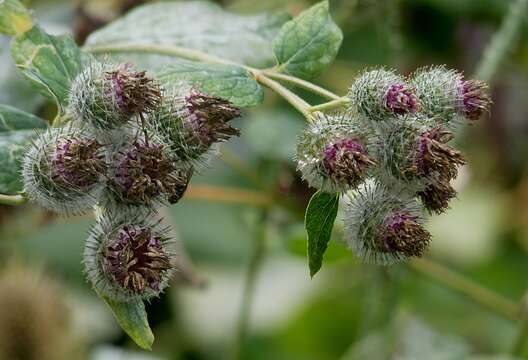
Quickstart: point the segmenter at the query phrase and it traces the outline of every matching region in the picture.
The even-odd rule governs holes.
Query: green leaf
[[[113,300],[99,294],[109,307],[114,315],[118,323],[121,327],[138,346],[146,350],[151,350],[151,347],[154,341],[154,336],[148,323],[147,315],[143,301],[139,300],[134,300],[127,302],[122,302]]]
[[[278,66],[277,70],[283,72],[306,79],[311,79],[319,75],[334,59],[342,42],[343,36],[341,31],[331,18],[329,12],[329,5],[327,0],[315,5],[284,25],[272,43],[274,52],[278,62]]]
[[[137,64],[149,68],[157,65],[154,61],[168,64],[172,58],[179,56],[169,54],[171,48],[188,48],[243,64],[260,67],[271,66],[275,62],[270,42],[289,17],[286,13],[266,14],[249,16],[234,14],[225,11],[218,5],[207,2],[193,1],[195,2],[173,2],[149,4],[136,8],[121,18],[90,35],[86,41],[87,49],[105,48],[104,52],[112,53],[125,51],[122,46],[133,45],[157,45],[160,56],[153,57],[144,57],[145,62],[141,62],[141,56],[133,56]],[[138,50],[126,51],[127,56],[139,52],[145,52]]]
[[[36,25],[31,30],[14,38],[11,47],[11,51],[17,67],[22,74],[32,82],[42,94],[56,101],[62,114],[67,103],[68,95],[71,83],[76,76],[82,69],[82,63],[87,60],[87,55],[83,54],[71,38],[67,36],[53,36],[48,34]]]
[[[18,109],[11,106],[5,105],[0,105],[0,133],[17,130],[41,128],[45,128],[47,124],[44,120],[31,114]]]
[[[32,25],[31,17],[29,12],[22,3],[17,0],[0,0],[0,34],[13,35],[19,34],[31,29]]]
[[[2,132],[0,134],[0,193],[9,195],[16,194],[23,190],[23,186],[20,175],[21,163],[27,147],[36,133],[34,130],[21,130],[20,131]]]
[[[318,272],[322,265],[323,257],[328,245],[331,236],[332,230],[338,209],[339,198],[339,194],[329,194],[318,190],[311,198],[306,210],[305,219],[305,227],[308,234],[308,255],[310,274],[312,277]]]
[[[255,106],[262,102],[263,96],[263,90],[244,68],[234,65],[212,64],[200,63],[182,60],[176,60],[173,65],[167,66],[156,74],[163,83],[175,83],[182,80],[186,80],[204,92],[229,100],[238,106],[243,107]]]

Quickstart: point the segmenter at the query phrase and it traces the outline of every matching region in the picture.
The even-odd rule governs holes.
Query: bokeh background
[[[240,343],[242,359],[313,360],[340,359],[454,360],[509,353],[519,330],[519,323],[503,317],[405,265],[384,269],[360,264],[339,240],[341,227],[338,221],[323,269],[311,280],[307,268],[303,211],[313,191],[300,181],[292,160],[297,135],[305,124],[302,117],[270,91],[263,105],[244,111],[244,116],[236,122],[243,136],[222,146],[219,156],[206,171],[194,177],[186,198],[167,212],[180,240],[182,268],[169,291],[148,305],[149,316],[156,339],[152,352],[140,351],[118,327],[111,314],[83,278],[81,259],[84,240],[94,219],[89,215],[70,219],[58,218],[31,205],[14,208],[0,205],[0,359],[54,360],[71,359],[117,360],[232,359]],[[435,237],[429,255],[432,259],[519,304],[528,286],[528,17],[527,13],[521,33],[492,82],[494,106],[490,114],[458,136],[457,141],[469,160],[455,184],[460,193],[448,213],[433,218],[428,227]],[[406,73],[428,64],[445,64],[471,75],[511,0],[331,0],[331,12],[344,34],[344,42],[335,63],[316,81],[339,94],[345,94],[348,86],[361,69],[382,64]],[[25,1],[48,32],[72,34],[80,44],[90,32],[145,1],[123,0],[43,1]],[[16,74],[9,55],[9,39],[0,36],[0,101],[51,119],[55,110]],[[295,15],[315,2],[302,0],[226,0],[218,2],[231,11],[242,13],[283,10]],[[247,335],[239,335],[241,310],[249,272],[255,286]],[[308,101],[314,104],[323,100],[301,91]]]

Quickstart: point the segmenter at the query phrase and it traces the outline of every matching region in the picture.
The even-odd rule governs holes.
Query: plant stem
[[[345,105],[349,103],[349,99],[346,97],[340,97],[340,98],[321,104],[309,107],[309,111],[312,112],[330,110],[337,108],[343,107]]]
[[[230,65],[235,65],[250,69],[250,68],[230,60],[207,54],[203,52],[188,48],[169,45],[146,44],[136,43],[129,43],[127,44],[97,45],[95,46],[85,46],[83,50],[93,53],[109,53],[130,52],[155,53],[163,55],[167,55],[200,62]]]
[[[490,83],[510,49],[511,49],[520,31],[522,23],[528,11],[528,0],[514,0],[511,4],[503,20],[500,28],[493,36],[489,44],[484,51],[484,53],[479,63],[474,77]]]
[[[262,72],[269,77],[277,80],[281,80],[288,83],[295,85],[299,87],[310,91],[321,96],[332,100],[336,100],[340,98],[339,96],[326,89],[323,88],[308,81],[292,76],[280,73],[272,69],[262,70]]]
[[[280,95],[286,100],[295,108],[304,115],[305,118],[309,121],[311,121],[311,114],[309,110],[310,106],[309,104],[297,95],[279,83],[272,79],[266,76],[263,72],[257,71],[253,71],[252,73],[256,81],[266,86]]]
[[[236,360],[242,358],[242,354],[243,346],[248,334],[249,325],[251,312],[251,308],[255,294],[256,282],[266,251],[266,245],[267,231],[266,233],[268,215],[266,210],[262,211],[260,219],[258,221],[255,235],[253,252],[250,260],[246,275],[242,297],[242,302],[241,304],[236,332],[235,344],[233,350],[233,356],[230,358]]]
[[[514,341],[511,352],[512,356],[522,356],[523,352],[528,336],[528,292],[526,292],[521,302],[520,323],[518,333]]]
[[[25,204],[28,200],[25,196],[21,195],[8,195],[0,194],[0,204],[5,205],[11,205],[13,206]]]
[[[433,279],[447,287],[458,292],[485,307],[511,320],[518,320],[519,316],[519,308],[517,304],[506,298],[466,278],[439,264],[425,258],[417,259],[412,260],[408,263],[409,267],[416,271],[421,273]]]

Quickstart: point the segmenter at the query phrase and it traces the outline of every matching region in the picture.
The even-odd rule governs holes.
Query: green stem
[[[520,323],[518,333],[514,341],[511,352],[512,356],[522,356],[528,336],[528,291],[524,296],[522,300],[520,314],[521,312]]]
[[[272,79],[266,76],[263,72],[257,71],[253,71],[252,73],[254,77],[258,82],[274,91],[281,96],[286,100],[295,108],[304,115],[305,118],[309,121],[311,121],[311,114],[309,110],[310,106],[309,104],[297,95],[279,83]]]
[[[251,308],[255,293],[256,285],[256,281],[262,265],[266,250],[266,238],[267,216],[267,211],[263,211],[258,223],[254,240],[254,247],[247,271],[244,286],[236,333],[235,343],[231,359],[235,359],[235,360],[243,358],[242,354],[243,346],[247,337],[248,333],[251,312]]]
[[[485,307],[511,320],[518,320],[519,316],[519,308],[517,304],[506,298],[464,277],[441,265],[425,258],[414,259],[408,263],[410,268],[427,276],[449,288],[463,295]]]
[[[5,205],[11,205],[13,206],[25,204],[28,200],[25,196],[21,195],[8,195],[0,194],[0,204]]]
[[[196,50],[183,47],[168,45],[147,44],[135,43],[129,43],[127,44],[119,44],[92,46],[85,46],[83,50],[93,53],[111,53],[130,52],[151,53],[155,53],[163,55],[167,55],[200,62],[242,66],[248,69],[253,69],[232,61],[225,59]]]
[[[308,90],[323,97],[333,100],[339,99],[340,97],[332,92],[310,82],[296,77],[276,72],[272,69],[267,70],[262,70],[263,73],[269,77],[277,80],[281,80],[288,83],[295,85],[306,90]]]
[[[342,107],[348,104],[350,100],[346,97],[340,97],[340,98],[321,104],[309,107],[309,111],[312,112],[321,111],[325,111],[334,109]]]
[[[522,23],[528,11],[528,0],[514,0],[511,4],[507,13],[504,18],[500,28],[494,35],[486,49],[479,63],[474,77],[490,83],[510,49],[511,49],[520,31]]]

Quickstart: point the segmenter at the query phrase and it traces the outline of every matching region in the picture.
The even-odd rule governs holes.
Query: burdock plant
[[[59,114],[47,129],[28,134],[27,127],[45,128],[46,124],[28,113],[15,112],[26,120],[22,130],[9,140],[4,169],[0,169],[0,202],[13,205],[33,201],[46,209],[70,216],[92,209],[97,217],[84,248],[85,273],[96,292],[107,302],[125,330],[142,348],[150,348],[153,338],[147,323],[144,303],[165,291],[179,268],[176,246],[160,213],[161,206],[180,202],[194,173],[202,171],[219,145],[241,134],[233,122],[244,115],[240,108],[260,104],[263,96],[262,85],[269,88],[298,110],[309,123],[298,136],[294,159],[301,178],[316,191],[305,212],[310,273],[312,277],[320,269],[340,203],[344,203],[344,241],[359,260],[384,266],[424,256],[433,240],[427,229],[427,216],[446,212],[457,191],[451,184],[467,161],[452,140],[463,124],[472,123],[490,110],[491,98],[487,83],[497,69],[526,9],[526,0],[515,0],[503,31],[496,37],[474,80],[444,66],[424,67],[406,76],[384,66],[361,71],[351,82],[346,96],[339,96],[309,81],[333,61],[344,37],[329,15],[329,2],[322,1],[291,20],[265,15],[261,18],[227,14],[207,3],[163,3],[146,5],[91,35],[82,50],[68,38],[49,35],[31,21],[30,14],[18,0],[8,0],[9,8],[0,1],[0,31],[13,36],[12,53],[20,72],[57,103]],[[193,18],[193,31],[175,32],[189,8],[210,9],[209,16]],[[283,82],[294,85],[329,99],[326,103],[312,106]],[[264,204],[262,222],[269,218],[269,198],[283,205],[289,200],[274,193],[269,197],[251,196],[252,203]],[[241,318],[239,333],[243,340],[248,322]],[[241,174],[247,174],[246,168],[231,160]],[[6,116],[0,130],[8,129],[10,117]],[[173,44],[170,36],[177,33],[183,37]],[[261,260],[261,242],[253,261]],[[259,174],[250,178],[259,185],[261,181]],[[251,263],[251,271],[256,271],[258,264]],[[12,115],[15,109],[0,110]],[[21,180],[12,174],[22,173]]]

